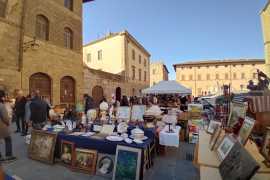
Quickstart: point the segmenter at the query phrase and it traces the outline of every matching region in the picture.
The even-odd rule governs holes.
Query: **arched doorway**
[[[132,96],[135,96],[136,92],[135,88],[132,88]]]
[[[121,89],[122,88],[118,87],[116,89],[116,100],[120,102],[121,100]]]
[[[29,89],[30,93],[34,91],[39,90],[40,94],[40,95],[42,98],[46,98],[50,100],[50,102],[52,98],[51,95],[51,79],[47,74],[43,73],[36,73],[32,75],[31,75],[29,79]]]
[[[95,105],[98,106],[103,97],[103,88],[100,86],[95,86],[92,90],[92,95]]]
[[[63,77],[60,81],[60,100],[61,104],[75,104],[75,81],[72,77],[68,76]]]

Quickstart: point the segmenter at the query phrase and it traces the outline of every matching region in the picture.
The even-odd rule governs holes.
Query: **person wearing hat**
[[[4,161],[11,161],[16,160],[16,157],[13,156],[12,149],[12,140],[10,135],[11,133],[9,128],[10,124],[10,119],[8,115],[8,112],[4,104],[5,98],[5,92],[2,90],[0,90],[0,139],[4,139],[5,142],[6,156],[7,157],[3,158],[1,152],[0,153],[0,163]]]

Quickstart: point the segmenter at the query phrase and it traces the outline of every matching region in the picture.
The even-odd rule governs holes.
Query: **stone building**
[[[34,90],[40,90],[41,95],[50,99],[53,104],[68,103],[73,103],[81,98],[83,91],[83,72],[82,49],[82,0],[0,0],[0,86],[11,93],[16,89],[22,89],[26,94]]]
[[[121,86],[119,86],[122,91],[121,95],[125,95],[129,96],[140,95],[142,89],[149,87],[150,78],[149,73],[150,66],[149,61],[150,55],[148,51],[131,35],[126,31],[116,33],[111,33],[103,38],[99,39],[88,44],[83,47],[83,55],[84,63],[90,68],[114,74],[123,76],[124,80],[125,81],[121,81]],[[87,92],[91,92],[92,90],[88,88]],[[123,86],[126,88],[122,90]]]
[[[151,62],[150,65],[150,86],[152,86],[159,82],[164,80],[168,80],[168,76],[169,72],[166,66],[163,62]]]
[[[231,85],[231,89],[234,93],[245,91],[249,80],[254,80],[252,81],[257,82],[257,69],[263,71],[265,61],[262,59],[239,59],[235,60],[224,60],[202,61],[196,61],[186,62],[178,64],[173,65],[176,72],[176,80],[183,85],[191,89],[194,96],[197,96],[209,94],[215,94],[220,92],[221,88],[224,84]]]
[[[264,8],[261,12],[261,18],[262,26],[264,41],[265,61],[265,72],[270,78],[270,5],[269,7],[270,1],[268,0],[267,3]]]

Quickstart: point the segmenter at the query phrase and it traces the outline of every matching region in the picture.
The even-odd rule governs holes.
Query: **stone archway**
[[[100,101],[102,100],[104,95],[103,90],[104,89],[100,86],[95,86],[92,90],[92,95],[94,102],[96,106],[99,106]]]
[[[30,93],[37,90],[40,92],[40,96],[43,98],[46,98],[50,100],[52,99],[51,92],[51,79],[47,74],[38,72],[40,73],[36,73],[30,76],[29,81],[29,93]]]
[[[60,81],[60,100],[61,104],[75,104],[75,82],[74,78],[73,78],[69,76],[64,76]]]
[[[121,102],[121,98],[122,94],[121,89],[122,88],[118,87],[116,89],[115,95],[116,93],[116,100],[120,102]]]

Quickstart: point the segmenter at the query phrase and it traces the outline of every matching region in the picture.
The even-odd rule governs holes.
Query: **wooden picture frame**
[[[254,119],[249,117],[245,117],[245,119],[242,125],[242,127],[241,127],[237,138],[239,142],[243,145],[245,145],[251,132],[252,132],[252,130],[255,124],[255,120]]]
[[[75,170],[76,170],[89,174],[93,175],[95,174],[95,170],[97,161],[97,151],[95,150],[90,150],[86,149],[76,148],[74,155],[73,168]]]
[[[98,158],[96,168],[96,175],[99,176],[106,177],[111,179],[113,177],[113,173],[115,160],[115,155],[106,154],[100,153],[98,153]]]
[[[230,105],[230,111],[229,118],[227,124],[228,127],[232,128],[238,121],[239,117],[242,117],[240,118],[245,119],[247,108],[248,106],[246,104],[237,102],[232,102]]]
[[[220,127],[216,128],[210,139],[209,143],[209,147],[211,151],[215,149],[214,148],[221,134],[222,130],[222,129],[223,128]]]
[[[213,134],[216,128],[220,127],[221,126],[221,122],[216,121],[212,120],[211,120],[208,126],[207,131],[208,133]]]
[[[47,163],[52,164],[54,163],[54,154],[57,135],[56,133],[46,132],[47,131],[32,130],[30,144],[28,148],[28,157],[34,160],[36,160]]]
[[[75,144],[72,142],[67,141],[63,140],[62,139],[61,146],[60,160],[63,165],[68,167],[72,167],[74,159],[75,148]]]
[[[217,150],[218,159],[221,161],[223,161],[229,153],[232,148],[234,145],[236,140],[231,136],[229,135],[225,135],[222,141],[218,147]]]
[[[142,151],[141,149],[129,147],[125,146],[117,145],[116,155],[114,168],[113,175],[113,180],[123,179],[134,180],[139,180],[140,178],[141,165]]]
[[[219,167],[219,171],[221,176],[223,180],[237,180],[235,179],[247,180],[252,178],[260,167],[258,163],[256,161],[242,145],[238,142],[236,142],[231,150],[224,160],[221,163]]]
[[[136,120],[140,121],[144,121],[144,118],[143,117],[146,110],[146,106],[144,105],[134,105],[132,106],[131,117],[131,121],[138,121]]]
[[[266,161],[265,160],[266,165],[270,167],[270,126],[266,128],[266,132],[264,136],[264,138],[263,145],[261,149],[261,153],[264,157]]]

